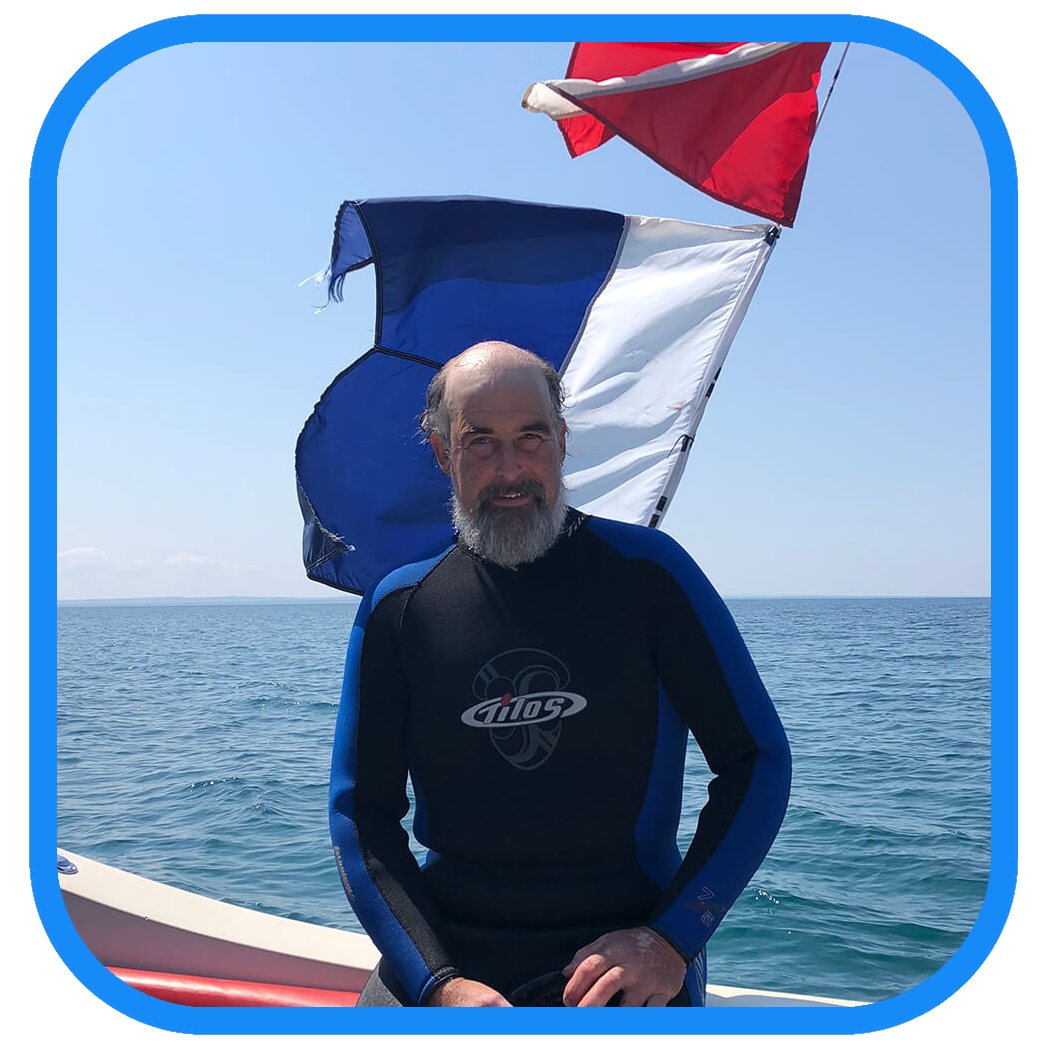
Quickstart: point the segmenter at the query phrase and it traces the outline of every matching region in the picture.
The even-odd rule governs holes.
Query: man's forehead
[[[501,414],[549,418],[551,414],[551,402],[544,375],[539,369],[522,363],[486,365],[478,362],[471,365],[461,364],[452,370],[446,383],[445,397],[452,416],[466,418],[487,414]]]

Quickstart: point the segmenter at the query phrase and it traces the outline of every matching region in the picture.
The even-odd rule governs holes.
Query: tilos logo
[[[476,674],[472,688],[478,702],[462,713],[461,720],[466,726],[489,731],[490,739],[501,756],[517,769],[532,770],[543,764],[554,752],[561,734],[562,719],[579,713],[587,707],[586,697],[566,690],[570,676],[566,666],[554,655],[538,649],[513,649],[500,654],[485,663]]]

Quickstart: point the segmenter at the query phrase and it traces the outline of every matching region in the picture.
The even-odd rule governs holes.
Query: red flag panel
[[[668,84],[636,90],[581,94],[565,82],[552,84],[553,89],[586,112],[558,120],[571,155],[576,156],[599,146],[615,133],[679,177],[721,201],[792,227],[798,207],[811,143],[817,120],[817,87],[829,43],[801,43],[748,64],[705,75],[676,69]],[[741,43],[577,43],[571,57],[567,79],[599,82],[616,77],[629,77],[688,59],[728,54],[745,45]]]

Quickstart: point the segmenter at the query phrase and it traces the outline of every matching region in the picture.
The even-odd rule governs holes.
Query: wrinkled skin
[[[436,1007],[510,1007],[511,1005],[501,994],[489,986],[481,983],[463,978],[454,978],[434,990],[427,1001],[426,1005]]]
[[[584,1007],[605,1006],[616,993],[623,991],[619,1006],[663,1007],[680,992],[685,978],[687,964],[674,948],[647,927],[637,927],[608,933],[578,951],[562,973],[569,979],[563,994],[564,1005]]]
[[[663,1007],[681,991],[686,971],[685,960],[664,940],[645,926],[608,933],[578,951],[562,973],[568,980],[563,996],[564,1005],[585,1007],[604,1006],[619,992],[623,992],[619,1006]],[[500,993],[485,984],[463,978],[454,978],[435,990],[426,1002],[428,1006],[456,1007],[461,1006],[496,1007],[512,1005]]]

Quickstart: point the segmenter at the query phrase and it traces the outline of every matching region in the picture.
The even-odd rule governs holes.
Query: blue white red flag
[[[791,227],[795,219],[818,115],[817,92],[822,63],[831,44],[783,42],[659,43],[577,42],[573,50],[565,79],[533,83],[522,100],[525,108],[550,115],[558,124],[572,157],[581,155],[617,134],[678,177],[724,202]]]
[[[477,341],[501,340],[532,350],[560,370],[567,395],[568,454],[565,473],[571,505],[598,515],[643,524],[657,524],[680,478],[686,455],[714,382],[769,256],[779,229],[764,223],[726,229],[673,220],[493,199],[463,197],[346,201],[338,214],[329,273],[331,299],[338,299],[348,272],[370,264],[375,266],[377,303],[375,345],[334,380],[307,421],[296,445],[298,499],[305,519],[303,557],[309,578],[360,594],[394,567],[440,553],[452,542],[449,480],[439,470],[417,426],[428,382],[446,361]]]

